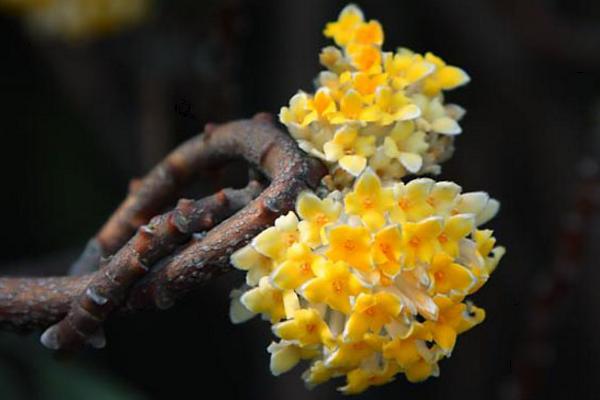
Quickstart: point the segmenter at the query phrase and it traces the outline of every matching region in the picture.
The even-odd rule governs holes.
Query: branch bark
[[[100,273],[95,275],[87,285],[84,291],[74,301],[69,312],[65,318],[45,331],[41,339],[44,346],[54,349],[76,349],[92,338],[92,343],[105,343],[103,339],[98,342],[101,327],[111,311],[123,301],[129,287],[145,275],[156,262],[172,253],[176,247],[189,240],[193,233],[205,231],[246,205],[260,193],[261,185],[256,181],[251,181],[246,188],[238,190],[228,189],[222,190],[216,194],[197,201],[182,199],[173,210],[151,219],[149,223],[140,227],[135,235],[113,256],[109,260]]]
[[[316,187],[327,171],[319,161],[305,155],[287,134],[276,128],[266,114],[257,114],[253,119],[237,121],[217,126],[208,126],[204,133],[179,147],[194,163],[184,163],[180,157],[172,158],[167,169],[185,178],[197,170],[239,158],[244,159],[256,167],[271,180],[270,185],[255,199],[234,215],[211,230],[203,237],[194,237],[183,246],[177,249],[166,259],[147,273],[134,274],[133,279],[125,279],[124,292],[120,294],[114,285],[94,286],[94,282],[104,281],[104,271],[116,271],[120,274],[127,274],[128,269],[135,268],[136,262],[130,257],[125,257],[126,262],[119,261],[120,267],[108,267],[96,272],[79,276],[40,278],[0,278],[0,328],[20,331],[46,327],[62,319],[71,310],[76,314],[82,310],[94,317],[102,317],[94,327],[100,326],[103,319],[114,309],[122,313],[152,308],[165,309],[206,281],[230,269],[229,256],[267,226],[271,225],[278,216],[294,208],[296,196],[303,190]],[[144,254],[143,248],[123,251]],[[94,329],[82,331],[84,337]],[[50,339],[49,346],[57,344]],[[173,191],[174,185],[166,188]],[[95,301],[102,298],[108,301]]]
[[[92,239],[88,243],[80,258],[72,265],[70,273],[74,275],[79,275],[91,272],[97,269],[101,258],[110,256],[122,247],[128,241],[138,228],[146,223],[176,199],[179,192],[195,178],[207,162],[206,154],[198,149],[203,146],[203,136],[199,135],[182,144],[174,150],[142,179],[131,179],[129,187],[129,194]],[[209,131],[216,127],[212,124],[208,124],[205,130]]]

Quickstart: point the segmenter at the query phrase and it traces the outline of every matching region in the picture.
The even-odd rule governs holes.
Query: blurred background
[[[430,50],[466,70],[473,81],[446,97],[468,109],[454,157],[444,165],[441,179],[456,180],[466,191],[486,190],[502,202],[502,210],[491,226],[508,252],[494,276],[473,300],[488,311],[485,323],[461,337],[451,359],[441,362],[441,376],[416,385],[402,380],[366,392],[359,398],[480,399],[597,399],[597,379],[600,375],[600,271],[598,263],[600,185],[596,174],[600,157],[600,2],[589,0],[451,0],[439,1],[371,0],[359,2],[368,19],[378,19],[385,29],[387,50],[401,45],[422,52]],[[320,34],[326,21],[334,20],[346,1],[147,0],[0,0],[0,107],[2,211],[0,274],[63,274],[87,241],[123,198],[130,178],[142,175],[178,143],[200,131],[205,123],[248,117],[261,110],[276,113],[298,89],[310,90],[318,70],[318,52],[328,41]],[[242,281],[242,275],[234,272],[201,289],[198,294],[169,311],[112,319],[107,328],[108,347],[66,359],[56,358],[38,344],[38,335],[23,337],[0,332],[0,399],[171,399],[215,393],[221,398],[330,399],[341,397],[334,389],[339,380],[307,392],[300,378],[301,367],[279,378],[270,376],[266,348],[271,339],[269,325],[258,319],[236,327],[228,319],[229,290]],[[222,185],[241,184],[229,169],[199,183],[198,191],[211,192]]]

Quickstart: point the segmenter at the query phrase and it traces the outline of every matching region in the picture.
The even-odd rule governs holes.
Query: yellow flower
[[[333,46],[328,46],[322,49],[319,55],[319,59],[320,63],[331,71],[340,74],[347,71],[351,68],[349,63],[347,59],[343,57],[341,51],[337,48]],[[323,85],[323,81],[319,79],[320,84]]]
[[[296,289],[308,280],[314,277],[313,269],[314,264],[323,259],[323,258],[314,254],[306,244],[300,243],[294,243],[287,251],[286,258],[273,272],[271,278],[274,285],[279,288],[284,289]]]
[[[493,249],[491,253],[492,253],[492,255],[488,257],[485,258],[485,267],[489,276],[495,269],[502,258],[506,252],[506,250],[504,247],[500,246]]]
[[[411,365],[405,370],[406,377],[409,382],[415,383],[423,381],[432,376],[439,376],[439,368],[437,363],[430,363],[423,359],[422,359]]]
[[[386,126],[398,121],[405,121],[414,119],[420,116],[421,112],[419,108],[410,102],[410,99],[405,96],[403,92],[395,92],[388,86],[380,86],[376,88],[374,104],[364,110],[361,114],[361,119],[368,122],[374,122]]]
[[[240,299],[241,303],[249,310],[253,312],[262,314],[264,318],[269,318],[272,324],[295,312],[299,306],[297,297],[293,290],[282,291],[270,285],[268,277],[263,277],[259,282],[259,286],[244,293]]]
[[[404,49],[395,54],[390,52],[383,53],[383,59],[384,71],[389,74],[392,80],[392,86],[397,90],[403,89],[408,86],[421,80],[432,73],[435,69],[435,65],[429,62],[424,60],[422,56],[418,55]]]
[[[341,77],[349,80],[351,78],[352,86],[362,97],[365,102],[369,102],[373,99],[377,89],[379,87],[385,83],[387,77],[386,74],[370,74],[362,72],[357,72],[348,77],[347,73]]]
[[[435,342],[445,353],[450,353],[454,347],[459,328],[466,328],[465,323],[465,314],[466,306],[462,303],[456,303],[444,296],[436,296],[434,300],[440,310],[436,321],[429,320],[424,323],[426,328],[430,330],[433,336]]]
[[[386,292],[379,292],[374,294],[362,293],[358,295],[352,312],[346,324],[344,331],[344,337],[352,341],[360,341],[367,332],[379,333],[382,327],[388,323],[400,313],[402,307],[400,301],[396,296]]]
[[[451,214],[452,211],[455,207],[461,190],[460,186],[452,182],[437,182],[432,186],[426,201],[432,208],[434,213],[439,216],[446,217]]]
[[[475,222],[477,227],[484,224],[496,215],[499,209],[500,204],[497,200],[490,198],[488,194],[484,192],[472,192],[466,193],[460,195],[458,202],[454,210],[454,213],[474,214],[476,218]]]
[[[465,84],[469,82],[470,78],[462,69],[452,66],[447,65],[442,59],[428,52],[424,59],[434,64],[436,68],[435,72],[426,78],[423,82],[423,92],[429,96],[436,96],[443,90],[449,90]]]
[[[301,289],[302,295],[309,301],[313,303],[325,303],[333,309],[341,312],[345,314],[349,314],[351,309],[350,298],[359,294],[364,289],[358,279],[350,270],[345,262],[339,261],[334,263],[330,261],[325,261],[317,264],[315,269],[316,277],[308,281]]]
[[[304,124],[312,122],[320,119],[327,120],[328,116],[336,112],[337,108],[336,104],[328,88],[319,88],[312,99],[309,99],[307,106],[310,111],[310,113],[305,117]]]
[[[273,332],[280,338],[303,346],[321,344],[331,347],[333,344],[333,337],[327,325],[316,310],[312,309],[299,309],[294,312],[292,319],[278,323],[273,326]]]
[[[451,293],[456,292],[462,295],[466,294],[476,281],[474,276],[466,267],[454,262],[454,258],[445,253],[439,253],[434,256],[429,270],[429,274],[432,284],[431,288],[433,293],[438,293],[447,295]]]
[[[325,359],[325,366],[332,368],[343,368],[345,369],[358,367],[363,361],[377,352],[381,352],[383,341],[383,337],[373,334],[365,334],[363,340],[352,342],[348,342],[340,341],[335,350]]]
[[[381,52],[379,48],[371,45],[364,45],[356,43],[350,43],[346,49],[351,61],[351,64],[359,71],[371,73],[381,73]]]
[[[141,22],[150,14],[149,9],[153,6],[152,2],[145,0],[122,1],[118,0],[71,0],[67,1],[47,0],[1,0],[0,7],[19,13],[25,21],[28,28],[38,35],[43,35],[49,38],[60,39],[79,44],[86,41],[101,38],[133,26]]]
[[[406,369],[412,365],[423,359],[422,354],[426,348],[425,341],[431,341],[433,338],[432,333],[426,329],[424,325],[420,323],[413,323],[410,333],[407,337],[398,337],[384,344],[382,349],[384,358],[395,360],[400,367]]]
[[[290,99],[289,107],[282,107],[279,116],[280,122],[288,126],[291,125],[296,125],[304,127],[314,120],[314,118],[307,118],[311,114],[311,110],[309,106],[310,98],[305,92],[300,91]]]
[[[276,219],[274,227],[268,228],[253,239],[252,245],[259,253],[276,261],[282,260],[288,248],[293,244],[298,241],[299,237],[297,216],[292,212],[289,213]]]
[[[372,170],[366,170],[358,179],[354,186],[354,190],[346,195],[344,199],[345,207],[346,212],[351,215],[358,215],[365,224],[367,226],[372,229],[379,229],[385,222],[385,214],[390,209],[394,202],[392,189],[388,188],[382,188],[381,181]]]
[[[312,247],[317,247],[326,241],[324,229],[338,220],[341,211],[342,205],[329,196],[322,200],[312,192],[304,191],[299,196],[296,205],[296,211],[298,216],[303,220],[299,222],[298,227],[300,234],[300,240]]]
[[[347,126],[345,126],[337,130],[332,140],[324,144],[323,148],[327,162],[339,162],[340,167],[356,177],[363,171],[366,166],[367,158],[375,151],[375,137],[371,135],[365,136],[359,136],[357,129]]]
[[[405,256],[405,264],[408,268],[416,266],[418,262],[429,263],[432,259],[434,255],[439,249],[438,237],[441,233],[443,228],[443,218],[433,216],[422,220],[416,223],[408,222],[403,225],[403,249]]]
[[[488,255],[494,247],[496,240],[493,236],[493,231],[488,229],[484,230],[475,230],[474,235],[473,233],[473,238],[477,246],[477,249],[481,256],[487,257]]]
[[[390,362],[386,362],[383,368],[358,368],[351,371],[347,374],[347,384],[339,389],[343,394],[357,394],[362,392],[371,386],[377,386],[385,384],[393,380],[395,375],[399,370],[398,366]]]
[[[445,135],[454,136],[460,134],[462,130],[456,119],[452,117],[448,110],[443,106],[441,97],[432,98],[418,93],[411,96],[411,100],[422,112],[420,123],[423,124],[423,130],[439,133]]]
[[[384,39],[384,35],[383,30],[380,23],[376,21],[372,20],[367,23],[363,23],[359,24],[355,30],[351,40],[354,44],[355,43],[362,45],[371,45],[382,46]]]
[[[344,261],[354,268],[366,273],[372,271],[371,242],[371,238],[368,230],[364,227],[356,227],[345,225],[341,225],[333,228],[329,231],[329,247],[325,254],[331,261]]]
[[[438,240],[442,249],[452,257],[457,257],[459,254],[459,242],[474,230],[475,226],[474,216],[471,214],[457,214],[446,219],[444,229],[438,237]]]
[[[464,305],[462,316],[457,328],[457,334],[465,333],[464,332],[481,323],[485,318],[485,311],[481,308],[474,306],[471,301],[467,301]]]
[[[387,156],[383,147],[384,146],[379,146],[369,160],[368,164],[371,169],[376,172],[378,176],[385,180],[388,180],[400,178],[406,175],[406,170],[398,160]]]
[[[401,121],[396,123],[389,136],[385,137],[383,145],[385,154],[392,159],[396,159],[409,171],[413,173],[418,173],[423,164],[423,155],[429,146],[425,140],[426,134],[422,131],[415,131],[413,121]]]
[[[378,267],[386,276],[393,277],[400,271],[400,266],[399,261],[402,254],[401,250],[402,246],[401,233],[400,225],[390,225],[378,231],[375,235],[373,249],[373,258]]]
[[[394,223],[417,222],[433,214],[434,209],[429,201],[430,193],[434,184],[433,180],[426,178],[419,178],[410,181],[406,184],[399,182],[395,184],[393,188],[396,204],[390,212],[390,218]]]
[[[394,279],[394,285],[386,288],[389,291],[395,294],[401,298],[407,312],[413,315],[420,314],[428,319],[436,319],[439,311],[437,306],[427,291],[428,278],[426,274],[427,265],[420,265],[422,266],[410,269],[403,269]],[[396,330],[397,326],[396,321],[390,327]]]
[[[232,265],[236,268],[247,272],[246,277],[246,283],[250,286],[256,286],[261,278],[268,275],[272,271],[273,265],[272,260],[256,251],[252,246],[247,245],[233,253],[230,259]]]
[[[352,124],[360,121],[360,115],[364,108],[363,105],[363,98],[357,90],[353,89],[349,89],[344,92],[339,101],[339,111],[330,116],[329,121],[332,124],[342,125],[350,128]]]
[[[272,330],[280,341],[269,346],[272,373],[276,376],[293,368],[303,359],[310,362],[302,376],[309,387],[344,375],[347,382],[340,390],[349,395],[392,380],[400,372],[411,382],[418,382],[439,374],[438,361],[451,355],[457,336],[484,320],[485,312],[464,298],[482,287],[506,251],[496,246],[492,231],[477,229],[496,214],[500,205],[485,192],[462,193],[459,185],[420,177],[405,183],[399,180],[407,175],[439,174],[440,164],[453,154],[455,136],[462,132],[458,122],[465,112],[460,106],[445,103],[443,92],[468,82],[467,74],[430,53],[423,55],[401,48],[394,52],[383,52],[384,31],[378,21],[366,21],[358,7],[349,4],[323,32],[338,45],[323,48],[318,59],[326,69],[317,75],[314,94],[298,92],[280,112],[280,119],[303,151],[324,161],[329,170],[317,195],[307,190],[298,197],[295,210],[282,217],[232,256],[232,265],[246,272],[247,285],[231,293],[231,319],[238,323],[260,313],[273,322]]]
[[[333,368],[328,368],[323,361],[317,360],[312,363],[309,368],[303,373],[302,377],[306,384],[309,389],[310,389],[317,385],[325,382],[334,377],[343,375],[343,373]]]
[[[352,4],[345,7],[341,12],[336,22],[327,23],[326,27],[323,33],[326,37],[333,38],[337,45],[342,46],[346,45],[353,37],[356,29],[365,20],[362,11],[355,5]]]
[[[230,293],[230,304],[229,315],[230,319],[233,324],[237,324],[242,323],[252,318],[257,314],[249,310],[241,303],[240,298],[245,292],[248,289],[243,287],[241,288],[232,290]]]
[[[319,349],[315,347],[299,346],[293,343],[285,341],[281,341],[277,343],[273,341],[266,350],[271,354],[270,365],[270,369],[273,375],[277,376],[290,370],[295,366],[303,359],[311,359],[319,355]]]

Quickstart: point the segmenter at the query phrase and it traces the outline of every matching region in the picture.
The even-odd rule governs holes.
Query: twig
[[[207,127],[205,134],[195,139],[193,149],[197,161],[196,168],[204,168],[236,158],[243,158],[260,169],[272,182],[258,197],[236,214],[211,230],[202,238],[195,238],[158,268],[152,270],[126,293],[124,304],[112,298],[114,284],[100,287],[91,286],[93,291],[86,290],[105,270],[81,276],[45,278],[0,278],[0,328],[18,330],[45,327],[58,321],[69,311],[71,303],[75,300],[71,315],[58,330],[73,328],[66,321],[78,323],[77,315],[83,310],[92,316],[105,318],[113,308],[117,308],[121,311],[132,311],[149,308],[167,308],[177,300],[214,276],[229,270],[229,255],[274,221],[276,217],[292,209],[298,193],[308,187],[315,188],[325,173],[325,167],[319,162],[303,154],[289,137],[274,126],[264,114],[259,114],[252,119]],[[132,264],[126,263],[125,271],[119,270],[119,278],[130,279],[127,271],[142,267],[130,257]],[[69,340],[63,340],[53,333],[48,339],[50,347],[58,347]],[[85,335],[93,331],[92,327],[79,325],[75,328]],[[147,246],[152,239],[148,238],[142,240],[141,246]],[[81,335],[74,335],[70,333],[67,337],[81,340]],[[139,274],[135,272],[130,280],[135,281]],[[93,297],[107,299],[104,304]],[[82,322],[90,322],[84,318]]]
[[[203,137],[199,135],[187,141],[174,150],[142,179],[134,179],[130,182],[129,193],[126,198],[93,238],[89,241],[82,255],[71,267],[71,274],[79,275],[93,271],[97,269],[101,257],[107,257],[113,254],[127,242],[138,228],[148,222],[150,218],[158,214],[170,203],[175,200],[177,195],[202,169],[206,161],[206,154],[198,150],[203,146]],[[214,129],[214,125],[209,124],[207,129]]]
[[[141,226],[133,237],[112,257],[100,274],[95,275],[84,291],[73,304],[66,318],[46,330],[42,336],[42,344],[54,349],[76,348],[95,335],[114,307],[121,304],[128,288],[146,274],[155,263],[172,252],[191,237],[192,233],[203,231],[210,228],[247,204],[260,193],[261,185],[255,181],[251,181],[245,189],[238,190],[226,189],[206,198],[196,201],[181,199],[174,210],[155,217],[146,225]]]

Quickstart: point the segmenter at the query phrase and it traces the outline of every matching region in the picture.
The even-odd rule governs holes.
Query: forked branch
[[[82,275],[44,278],[0,278],[0,328],[18,330],[41,328],[54,324],[44,335],[43,343],[52,348],[70,348],[77,347],[94,336],[113,309],[122,312],[151,308],[166,308],[213,277],[228,270],[231,253],[248,242],[255,235],[273,222],[275,218],[293,208],[298,193],[307,188],[315,188],[325,173],[325,168],[320,162],[303,154],[288,135],[275,127],[267,114],[258,114],[252,119],[207,127],[205,132],[180,146],[145,178],[138,189],[134,190],[96,237],[99,252],[105,255],[115,253],[100,270]],[[200,170],[240,158],[257,168],[271,181],[268,187],[247,204],[257,193],[260,185],[251,182],[247,188],[240,190],[227,190],[200,201],[181,201],[175,209],[152,219],[148,224],[144,225],[153,213],[158,213],[169,199]],[[242,209],[200,237],[191,234],[211,228],[212,224],[226,217],[244,205]],[[210,203],[212,212],[206,212]]]

